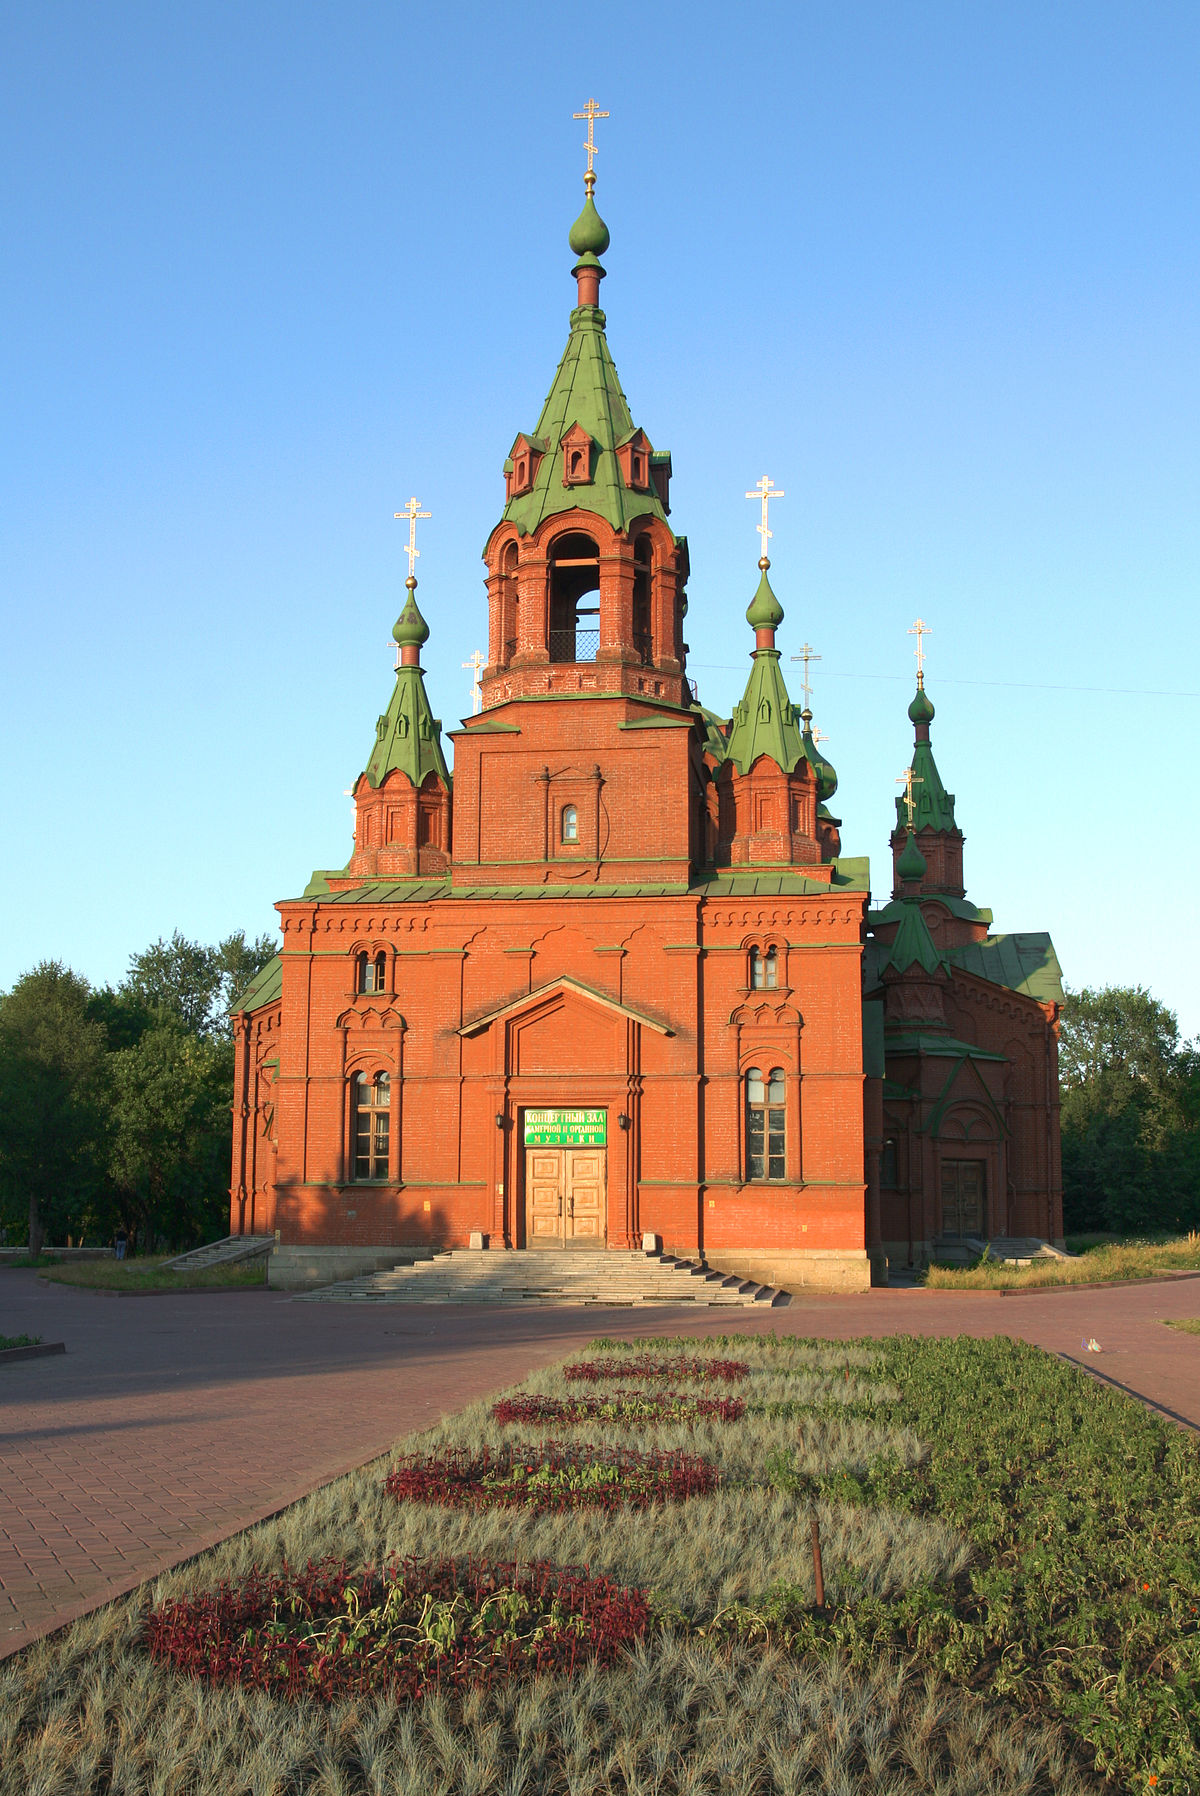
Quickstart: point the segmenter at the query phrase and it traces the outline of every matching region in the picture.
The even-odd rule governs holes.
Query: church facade
[[[1013,1234],[1061,1238],[1055,1024],[1062,989],[1048,936],[997,936],[963,890],[962,837],[929,744],[933,707],[918,683],[911,787],[898,806],[891,901],[872,910],[868,861],[842,855],[833,770],[785,686],[775,637],[784,617],[763,560],[746,619],[754,640],[745,695],[728,720],[703,708],[686,673],[687,543],[670,524],[671,460],[633,420],[609,350],[599,292],[608,240],[588,179],[586,205],[570,234],[578,292],[566,349],[534,430],[518,434],[504,466],[505,507],[486,545],[489,639],[480,710],[453,732],[453,777],[419,666],[427,635],[410,566],[393,689],[356,788],[355,848],[346,868],[315,874],[302,896],[279,903],[283,950],[239,1000],[230,1229],[278,1235],[271,1276],[285,1278],[288,1256],[324,1249],[332,1277],[428,1246],[660,1248],[787,1288],[858,1290],[953,1243]]]

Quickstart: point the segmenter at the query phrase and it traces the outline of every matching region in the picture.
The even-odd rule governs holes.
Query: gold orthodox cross
[[[915,652],[917,663],[917,670],[918,686],[923,687],[924,648],[923,641],[925,636],[932,633],[931,628],[919,617],[906,633],[917,636],[917,644]]]
[[[755,527],[762,538],[762,562],[768,561],[768,544],[772,534],[768,528],[769,504],[772,500],[785,496],[783,491],[775,488],[772,480],[764,475],[752,490],[748,491],[745,496],[749,499],[760,499],[762,516],[760,525]]]
[[[791,661],[803,661],[803,672],[801,689],[804,696],[804,702],[803,709],[811,710],[811,703],[812,689],[808,676],[810,663],[819,661],[823,658],[814,652],[811,646],[805,641],[799,654],[791,656]]]
[[[574,119],[587,119],[587,138],[584,146],[588,157],[588,164],[585,183],[590,193],[595,181],[593,165],[594,157],[597,152],[594,140],[594,121],[599,118],[607,118],[611,115],[606,111],[602,111],[594,98],[589,98],[583,110],[572,115]]]
[[[913,789],[916,784],[924,783],[922,776],[915,776],[911,766],[907,766],[902,775],[897,778],[896,783],[905,786],[904,799],[906,810],[908,828],[911,832],[913,826],[914,796]]]
[[[398,520],[407,518],[409,525],[409,538],[406,550],[409,560],[409,579],[415,581],[415,560],[420,557],[416,545],[416,523],[418,519],[431,519],[431,513],[420,509],[420,500],[411,496],[403,509],[393,515]]]
[[[485,664],[485,658],[481,651],[475,650],[469,660],[461,664],[463,668],[472,670],[473,677],[472,688],[472,715],[478,714],[482,708],[481,670]]]

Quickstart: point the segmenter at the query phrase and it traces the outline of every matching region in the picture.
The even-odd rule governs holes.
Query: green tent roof
[[[935,946],[917,900],[908,900],[903,905],[903,915],[885,964],[902,973],[917,964],[932,975],[943,969],[946,962]]]
[[[624,484],[616,450],[636,429],[605,336],[605,313],[596,306],[581,306],[571,313],[569,339],[533,436],[546,444],[531,490],[509,500],[503,515],[523,536],[535,530],[546,517],[580,508],[598,513],[616,529],[624,531],[634,519],[649,514],[665,521],[667,515],[655,490],[635,491]],[[576,424],[586,431],[594,444],[591,483],[565,487],[559,446],[564,435]]]
[[[440,721],[433,718],[420,667],[409,666],[397,668],[395,686],[387,712],[377,720],[376,739],[363,776],[374,789],[380,786],[390,773],[396,770],[403,772],[418,789],[430,772],[435,773],[442,784],[449,788],[450,778],[442,749]]]
[[[790,701],[780,666],[780,652],[773,648],[761,648],[754,651],[751,672],[743,698],[736,707],[726,749],[726,759],[734,763],[740,773],[746,774],[761,756],[766,755],[789,774],[806,755],[799,715]]]

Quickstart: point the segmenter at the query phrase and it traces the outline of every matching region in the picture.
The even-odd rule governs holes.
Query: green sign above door
[[[606,1147],[607,1110],[603,1109],[526,1109],[524,1113],[524,1138],[526,1146],[585,1147]]]

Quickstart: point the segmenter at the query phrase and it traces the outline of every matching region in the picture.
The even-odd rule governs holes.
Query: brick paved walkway
[[[286,1294],[251,1291],[125,1298],[42,1283],[33,1272],[0,1271],[0,1331],[66,1340],[66,1355],[0,1366],[0,1657],[385,1450],[395,1438],[559,1358],[595,1335],[707,1334],[771,1329],[841,1338],[861,1334],[1011,1334],[1077,1357],[1082,1336],[1097,1336],[1104,1350],[1092,1368],[1200,1428],[1200,1339],[1162,1327],[1163,1317],[1200,1316],[1200,1278],[1132,1287],[1008,1297],[893,1290],[856,1297],[810,1297],[775,1311],[426,1310],[297,1304]]]

